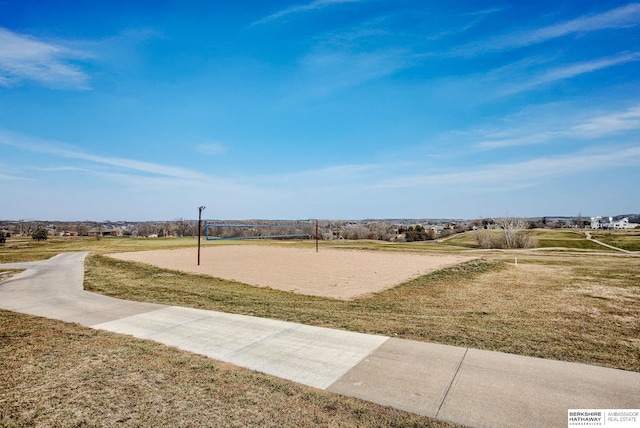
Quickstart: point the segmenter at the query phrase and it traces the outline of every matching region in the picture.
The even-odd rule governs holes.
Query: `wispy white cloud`
[[[306,54],[300,57],[294,77],[289,81],[301,89],[294,92],[303,96],[320,97],[348,88],[391,75],[416,63],[415,56],[403,40],[404,36],[391,29],[395,24],[389,24],[388,21],[393,21],[394,16],[384,15],[334,31],[329,31],[313,38],[315,43]]]
[[[482,18],[477,18],[470,22],[460,26],[448,28],[445,30],[432,35],[426,37],[426,39],[432,41],[436,41],[448,37],[464,33],[470,30],[475,27],[478,23],[482,21]]]
[[[271,185],[285,185],[289,186],[293,183],[303,183],[302,187],[306,188],[313,187],[342,187],[357,184],[361,184],[379,174],[386,167],[376,164],[342,164],[321,168],[290,172],[284,172],[276,175],[264,176],[259,177],[254,181]]]
[[[474,145],[481,149],[495,149],[520,146],[527,146],[547,143],[555,138],[561,137],[564,133],[557,131],[546,131],[530,133],[531,134],[524,133],[520,130],[512,131],[511,136],[508,131],[504,131],[487,135],[479,142]]]
[[[40,171],[45,172],[80,172],[89,173],[93,172],[90,169],[71,166],[61,166],[57,167],[31,167],[32,170]]]
[[[184,179],[199,180],[209,177],[199,172],[177,167],[152,163],[130,159],[95,155],[83,152],[69,145],[25,136],[13,133],[0,131],[0,143],[33,152],[50,154],[64,158],[82,160],[96,164],[115,167],[137,172]]]
[[[265,17],[251,24],[251,26],[255,26],[264,24],[281,19],[287,16],[303,12],[323,9],[332,5],[348,3],[357,3],[367,0],[316,0],[309,3],[293,6],[279,11]]]
[[[611,111],[593,115],[585,119],[579,119],[567,117],[563,120],[563,124],[548,125],[547,129],[541,129],[544,124],[533,121],[519,128],[504,128],[497,131],[480,130],[471,132],[471,136],[466,137],[476,139],[475,147],[486,150],[520,146],[526,146],[571,140],[595,139],[612,136],[635,130],[640,130],[640,105],[636,105],[623,111]]]
[[[632,3],[602,13],[588,16],[584,16],[565,22],[545,27],[529,32],[524,33],[512,39],[511,44],[516,46],[521,45],[525,45],[543,42],[547,40],[575,33],[594,31],[612,28],[623,28],[637,26],[640,22],[640,3]]]
[[[4,28],[0,28],[0,85],[8,86],[26,79],[48,87],[81,90],[89,88],[89,75],[73,62],[86,59],[91,56],[86,52],[70,48],[59,42],[47,42],[33,37],[12,32]]]
[[[622,112],[616,112],[594,117],[583,123],[573,126],[570,131],[574,135],[589,138],[597,138],[628,131],[640,129],[640,104]]]
[[[28,152],[48,155],[47,159],[39,162],[58,164],[73,160],[83,161],[81,166],[41,167],[32,164],[16,166],[16,170],[31,180],[44,183],[43,179],[32,174],[35,170],[47,173],[55,173],[55,179],[46,182],[46,188],[60,189],[64,179],[61,172],[78,172],[92,175],[92,180],[84,180],[78,185],[102,187],[118,189],[119,212],[137,211],[148,217],[153,209],[161,211],[167,207],[157,207],[159,201],[170,197],[174,206],[179,206],[200,203],[204,200],[229,200],[225,207],[226,212],[239,210],[237,216],[256,211],[256,206],[275,212],[283,209],[281,205],[295,197],[308,197],[310,187],[325,193],[334,194],[355,188],[365,182],[365,177],[370,177],[376,165],[341,165],[318,169],[303,170],[295,172],[285,171],[274,174],[257,176],[251,175],[228,177],[220,177],[182,168],[123,158],[105,157],[85,152],[67,144],[4,131],[0,131],[0,144]],[[84,200],[94,200],[97,205],[100,199],[92,193]],[[16,179],[21,177],[0,177],[0,179]],[[48,181],[53,176],[46,175]]]
[[[427,37],[427,40],[433,41],[459,34],[466,32],[470,30],[486,19],[486,17],[502,11],[502,8],[490,8],[463,14],[464,17],[473,17],[474,19],[461,25],[455,26],[450,26],[445,30]]]
[[[228,152],[229,148],[222,143],[215,141],[211,142],[195,145],[195,150],[200,153],[207,155],[216,156],[221,155]]]
[[[114,188],[114,182],[119,190],[119,201],[129,201],[118,210],[122,213],[130,212],[135,204],[143,217],[147,216],[156,199],[164,200],[169,197],[181,206],[196,206],[203,198],[229,200],[230,209],[237,209],[240,217],[248,212],[255,213],[256,205],[272,213],[283,212],[282,204],[296,200],[294,205],[322,207],[337,201],[354,207],[367,202],[353,200],[354,195],[374,195],[377,200],[397,199],[398,191],[423,191],[427,189],[445,189],[443,195],[471,189],[475,190],[497,188],[504,190],[527,187],[559,177],[569,176],[627,166],[640,167],[640,144],[630,144],[587,150],[556,156],[541,156],[522,161],[485,164],[480,161],[463,169],[444,167],[435,172],[428,159],[414,160],[410,168],[390,162],[385,163],[339,164],[321,168],[286,171],[260,176],[251,175],[229,178],[217,177],[192,170],[130,159],[106,157],[84,152],[66,144],[0,131],[0,144],[34,153],[52,155],[52,164],[64,164],[61,159],[87,162],[79,165],[40,168],[48,172],[77,171],[97,177],[94,185]],[[603,114],[584,121],[566,131],[581,134],[589,132],[611,132],[615,129],[627,129],[636,125],[640,114],[640,107],[636,106],[623,112]],[[58,190],[62,189],[62,181],[54,180],[49,184]],[[0,179],[7,180],[17,178],[0,175]],[[26,169],[39,167],[30,164]],[[414,171],[428,171],[421,174]]]
[[[10,175],[6,174],[0,174],[0,180],[6,181],[13,180],[27,180],[27,178],[23,177]]]
[[[397,177],[374,184],[373,187],[384,189],[417,188],[426,188],[430,186],[447,186],[455,188],[462,186],[471,186],[475,188],[489,187],[499,185],[506,187],[511,186],[533,185],[536,181],[545,180],[555,177],[626,166],[640,166],[640,145],[629,147],[622,147],[610,148],[605,152],[582,152],[556,156],[540,157],[521,162],[492,164],[459,172],[436,174],[425,174]]]
[[[319,44],[333,49],[354,49],[355,47],[370,46],[381,41],[393,36],[394,32],[389,27],[390,25],[388,21],[392,21],[392,16],[383,15],[368,20],[364,22],[359,22],[348,28],[341,28],[334,31],[330,31],[315,37]]]
[[[477,42],[471,43],[454,50],[452,53],[456,55],[467,55],[472,56],[487,53],[504,51],[542,43],[557,38],[578,33],[584,33],[608,29],[633,27],[640,24],[640,3],[632,3],[599,14],[591,15],[586,15],[567,21],[535,29],[498,36]]]
[[[321,52],[310,54],[303,58],[301,62],[301,71],[299,75],[306,96],[325,96],[335,91],[359,85],[369,81],[391,75],[409,65],[411,58],[406,52],[399,50],[384,50],[372,52],[357,52],[335,51]]]
[[[559,81],[573,78],[581,75],[640,60],[640,52],[633,52],[619,54],[611,57],[603,58],[577,63],[565,65],[550,70],[536,76],[529,76],[526,80],[526,82],[509,85],[499,93],[502,95],[510,95],[531,90],[537,87]]]

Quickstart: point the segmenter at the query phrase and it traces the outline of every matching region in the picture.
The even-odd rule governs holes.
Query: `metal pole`
[[[318,239],[319,241],[318,232],[318,220],[316,220],[316,234],[315,232],[316,238],[316,252],[318,252]]]
[[[197,262],[198,266],[200,265],[200,261],[201,233],[201,215],[202,211],[206,208],[205,206],[202,206],[198,207],[199,212],[198,225],[198,255]]]

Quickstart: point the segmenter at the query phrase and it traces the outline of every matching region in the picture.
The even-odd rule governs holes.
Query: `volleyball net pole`
[[[198,251],[197,264],[199,267],[200,263],[200,259],[201,239],[201,225],[202,219],[201,221],[202,214],[201,216],[202,211],[207,207],[203,206],[199,206],[198,208],[199,212],[198,227]]]

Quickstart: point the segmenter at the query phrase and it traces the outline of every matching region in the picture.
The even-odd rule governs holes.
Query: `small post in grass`
[[[199,212],[198,225],[198,251],[197,264],[199,267],[200,263],[200,259],[201,233],[201,215],[202,211],[207,207],[203,206],[199,206],[198,208]]]

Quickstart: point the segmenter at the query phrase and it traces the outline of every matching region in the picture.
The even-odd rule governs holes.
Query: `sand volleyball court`
[[[113,258],[144,263],[163,268],[192,273],[203,274],[260,287],[265,287],[304,294],[349,300],[364,294],[381,291],[430,272],[459,263],[470,258],[456,255],[441,255],[377,251],[330,249],[322,248],[317,253],[314,248],[293,248],[258,245],[221,245],[202,247],[201,252],[201,265],[197,266],[197,248],[187,248],[168,250],[158,250],[111,254]]]

